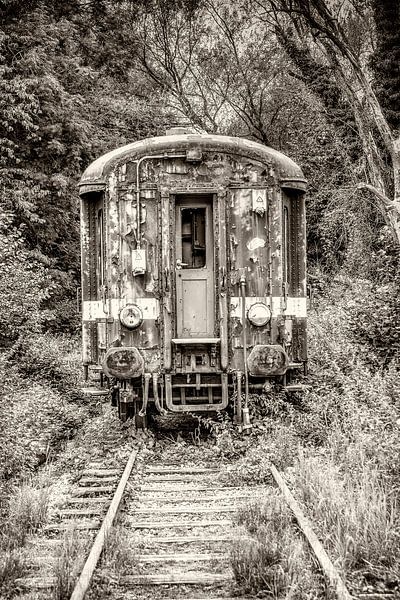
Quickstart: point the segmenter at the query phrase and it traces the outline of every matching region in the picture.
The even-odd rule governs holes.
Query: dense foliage
[[[323,33],[324,3],[309,5],[309,13],[301,6],[296,20],[284,2],[222,3],[195,1],[153,2],[104,0],[98,2],[35,0],[25,3],[15,0],[0,3],[0,13],[3,27],[0,39],[0,192],[2,245],[6,246],[2,286],[0,294],[6,308],[0,319],[2,346],[12,343],[30,322],[33,329],[76,330],[75,290],[79,280],[78,198],[76,185],[83,170],[100,153],[132,140],[163,132],[167,125],[188,121],[211,131],[254,137],[287,153],[301,164],[310,183],[309,204],[309,242],[311,266],[317,264],[332,273],[343,266],[366,277],[378,275],[371,255],[386,251],[385,216],[377,203],[366,198],[356,185],[366,168],[357,117],[342,84],[317,45],[333,32]],[[397,126],[396,100],[399,93],[397,28],[390,25],[400,18],[394,3],[368,1],[358,11],[338,12],[343,40],[350,44],[355,57],[369,55],[378,97],[393,128]],[[321,33],[313,39],[312,26]]]
[[[7,285],[11,292],[10,301],[16,305],[24,290],[31,296],[37,278],[35,268],[42,272],[39,292],[31,307],[50,309],[44,324],[57,332],[76,328],[74,299],[79,277],[79,210],[77,183],[83,170],[95,157],[114,147],[154,133],[158,122],[154,115],[157,109],[162,120],[162,108],[152,104],[152,89],[144,81],[138,82],[124,60],[119,61],[118,44],[122,41],[105,28],[115,19],[112,7],[101,3],[92,6],[77,2],[58,3],[54,2],[9,2],[1,4],[2,33],[0,40],[0,163],[1,174],[0,201],[3,219],[8,219],[2,228],[14,248],[14,237],[25,249],[7,255],[7,266],[14,274]],[[16,323],[3,314],[4,328],[14,329]],[[21,326],[27,319],[21,315]],[[16,335],[13,329],[11,339]]]
[[[400,125],[400,10],[399,3],[391,0],[374,0],[371,2],[377,29],[376,47],[372,56],[371,61],[375,77],[375,87],[382,106],[392,127],[399,129]]]

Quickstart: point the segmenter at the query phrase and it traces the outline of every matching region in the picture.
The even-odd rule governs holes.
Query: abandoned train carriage
[[[288,374],[306,367],[305,192],[306,183],[300,168],[283,154],[253,141],[226,136],[176,132],[172,129],[167,135],[133,143],[106,154],[87,168],[80,182],[82,243],[83,359],[85,367],[102,370],[111,386],[122,417],[132,414],[146,415],[148,402],[154,402],[159,412],[219,411],[228,405],[228,388],[237,390],[234,409],[238,422],[242,417],[241,391],[261,387],[273,377],[285,385]]]

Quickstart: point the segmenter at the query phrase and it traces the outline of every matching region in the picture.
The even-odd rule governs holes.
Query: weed
[[[69,599],[75,585],[77,577],[82,566],[85,546],[84,542],[79,538],[76,530],[72,529],[65,534],[54,568],[54,573],[55,581],[53,591],[53,596],[54,600],[65,600]]]
[[[112,529],[107,537],[104,552],[104,556],[105,566],[112,569],[114,573],[122,575],[132,570],[132,568],[138,569],[138,562],[135,550],[129,543],[129,533],[123,525],[119,524]]]
[[[25,560],[22,551],[19,549],[11,549],[9,548],[4,550],[0,548],[0,597],[5,599],[11,597],[16,590],[16,580],[24,575],[25,571]]]
[[[247,594],[266,594],[271,598],[276,599],[285,597],[298,598],[309,597],[318,586],[316,576],[312,573],[306,548],[304,543],[295,533],[290,512],[276,495],[262,502],[253,502],[243,508],[238,512],[237,521],[241,526],[232,546],[231,555],[231,564],[240,593]]]
[[[369,463],[365,463],[356,478],[352,472],[342,472],[329,458],[315,457],[306,458],[300,455],[297,471],[296,487],[301,498],[319,526],[321,534],[327,541],[334,556],[338,557],[343,570],[379,563],[390,567],[394,565],[396,554],[398,550],[395,534],[395,505],[390,499],[377,471]]]
[[[27,536],[33,533],[45,522],[47,515],[49,496],[49,489],[47,486],[41,487],[35,487],[30,483],[23,483],[11,496],[9,500],[8,518],[6,526],[3,530],[3,545],[12,548],[16,548],[24,545]]]
[[[265,526],[272,527],[274,531],[283,533],[291,519],[291,514],[288,508],[282,502],[279,496],[270,494],[266,501],[254,500],[248,503],[243,507],[238,509],[236,516],[236,523],[246,528],[249,533],[256,534],[260,526]]]
[[[27,536],[35,532],[43,523],[46,519],[47,514],[49,494],[47,486],[41,487],[34,487],[30,482],[25,482],[10,495],[8,507],[0,533],[0,598],[7,598],[14,592],[16,579],[20,578],[25,572],[25,558],[21,548],[25,543]]]

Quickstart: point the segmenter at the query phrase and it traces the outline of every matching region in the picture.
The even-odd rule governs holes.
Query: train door
[[[215,310],[214,275],[213,213],[211,195],[177,195],[176,200],[176,246],[175,250],[176,262],[176,292],[177,338],[205,338],[214,336],[214,314]]]

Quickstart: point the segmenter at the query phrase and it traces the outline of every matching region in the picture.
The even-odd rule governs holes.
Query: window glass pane
[[[181,224],[182,246],[182,258],[183,268],[203,268],[206,264],[206,208],[181,208]]]

